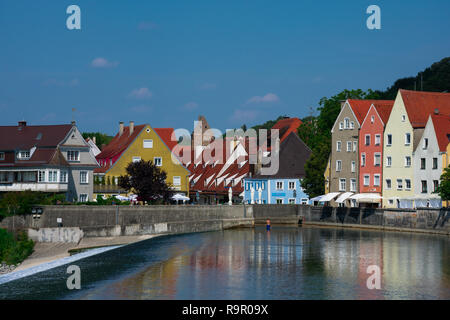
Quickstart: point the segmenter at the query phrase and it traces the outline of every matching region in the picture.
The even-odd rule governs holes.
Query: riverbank
[[[33,253],[19,265],[8,272],[16,272],[21,271],[47,263],[51,262],[71,256],[71,252],[83,251],[89,249],[112,246],[125,245],[150,239],[158,235],[143,235],[139,236],[130,236],[83,238],[79,244],[71,243],[36,243]],[[2,274],[9,273],[6,272]]]

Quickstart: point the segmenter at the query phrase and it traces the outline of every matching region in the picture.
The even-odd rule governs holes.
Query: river
[[[450,239],[444,236],[349,229],[274,226],[270,233],[261,227],[213,232],[158,237],[112,250],[73,262],[81,271],[81,290],[69,290],[66,285],[68,264],[0,285],[0,299],[215,299],[251,300],[290,299],[450,299]],[[367,289],[368,266],[378,266],[381,273],[381,289]]]

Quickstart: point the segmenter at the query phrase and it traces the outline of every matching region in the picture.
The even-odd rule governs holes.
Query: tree
[[[445,168],[443,173],[441,177],[441,181],[440,185],[437,190],[437,192],[440,196],[443,201],[449,201],[450,199],[450,166],[446,168]]]
[[[114,138],[111,136],[109,136],[106,134],[98,132],[83,132],[82,135],[84,139],[96,137],[96,144],[101,150],[102,145],[106,145]]]
[[[128,165],[126,169],[127,174],[119,177],[119,186],[126,190],[135,192],[142,201],[159,202],[167,203],[169,200],[172,193],[172,189],[166,182],[167,174],[153,163],[152,161],[140,161],[138,162],[133,162]]]
[[[322,142],[315,150],[311,155],[305,166],[305,177],[302,182],[302,186],[305,190],[305,191],[309,196],[311,198],[324,194],[325,181],[324,174],[330,150],[330,146],[326,142]]]

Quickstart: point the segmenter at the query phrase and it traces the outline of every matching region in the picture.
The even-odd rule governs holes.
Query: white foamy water
[[[26,277],[45,271],[67,264],[95,255],[115,249],[124,246],[119,244],[118,246],[114,246],[98,248],[93,249],[67,257],[50,262],[41,264],[24,270],[18,271],[14,271],[10,273],[0,276],[0,285],[9,282],[25,277]]]

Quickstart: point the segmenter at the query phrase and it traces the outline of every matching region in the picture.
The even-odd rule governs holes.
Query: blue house
[[[304,167],[311,154],[311,150],[306,145],[298,136],[296,133],[292,132],[288,136],[280,145],[279,158],[279,169],[277,173],[273,175],[267,175],[257,174],[253,177],[244,179],[244,202],[248,204],[254,203],[269,204],[309,204],[309,197],[305,193],[301,185],[301,181],[305,176],[305,172]]]

